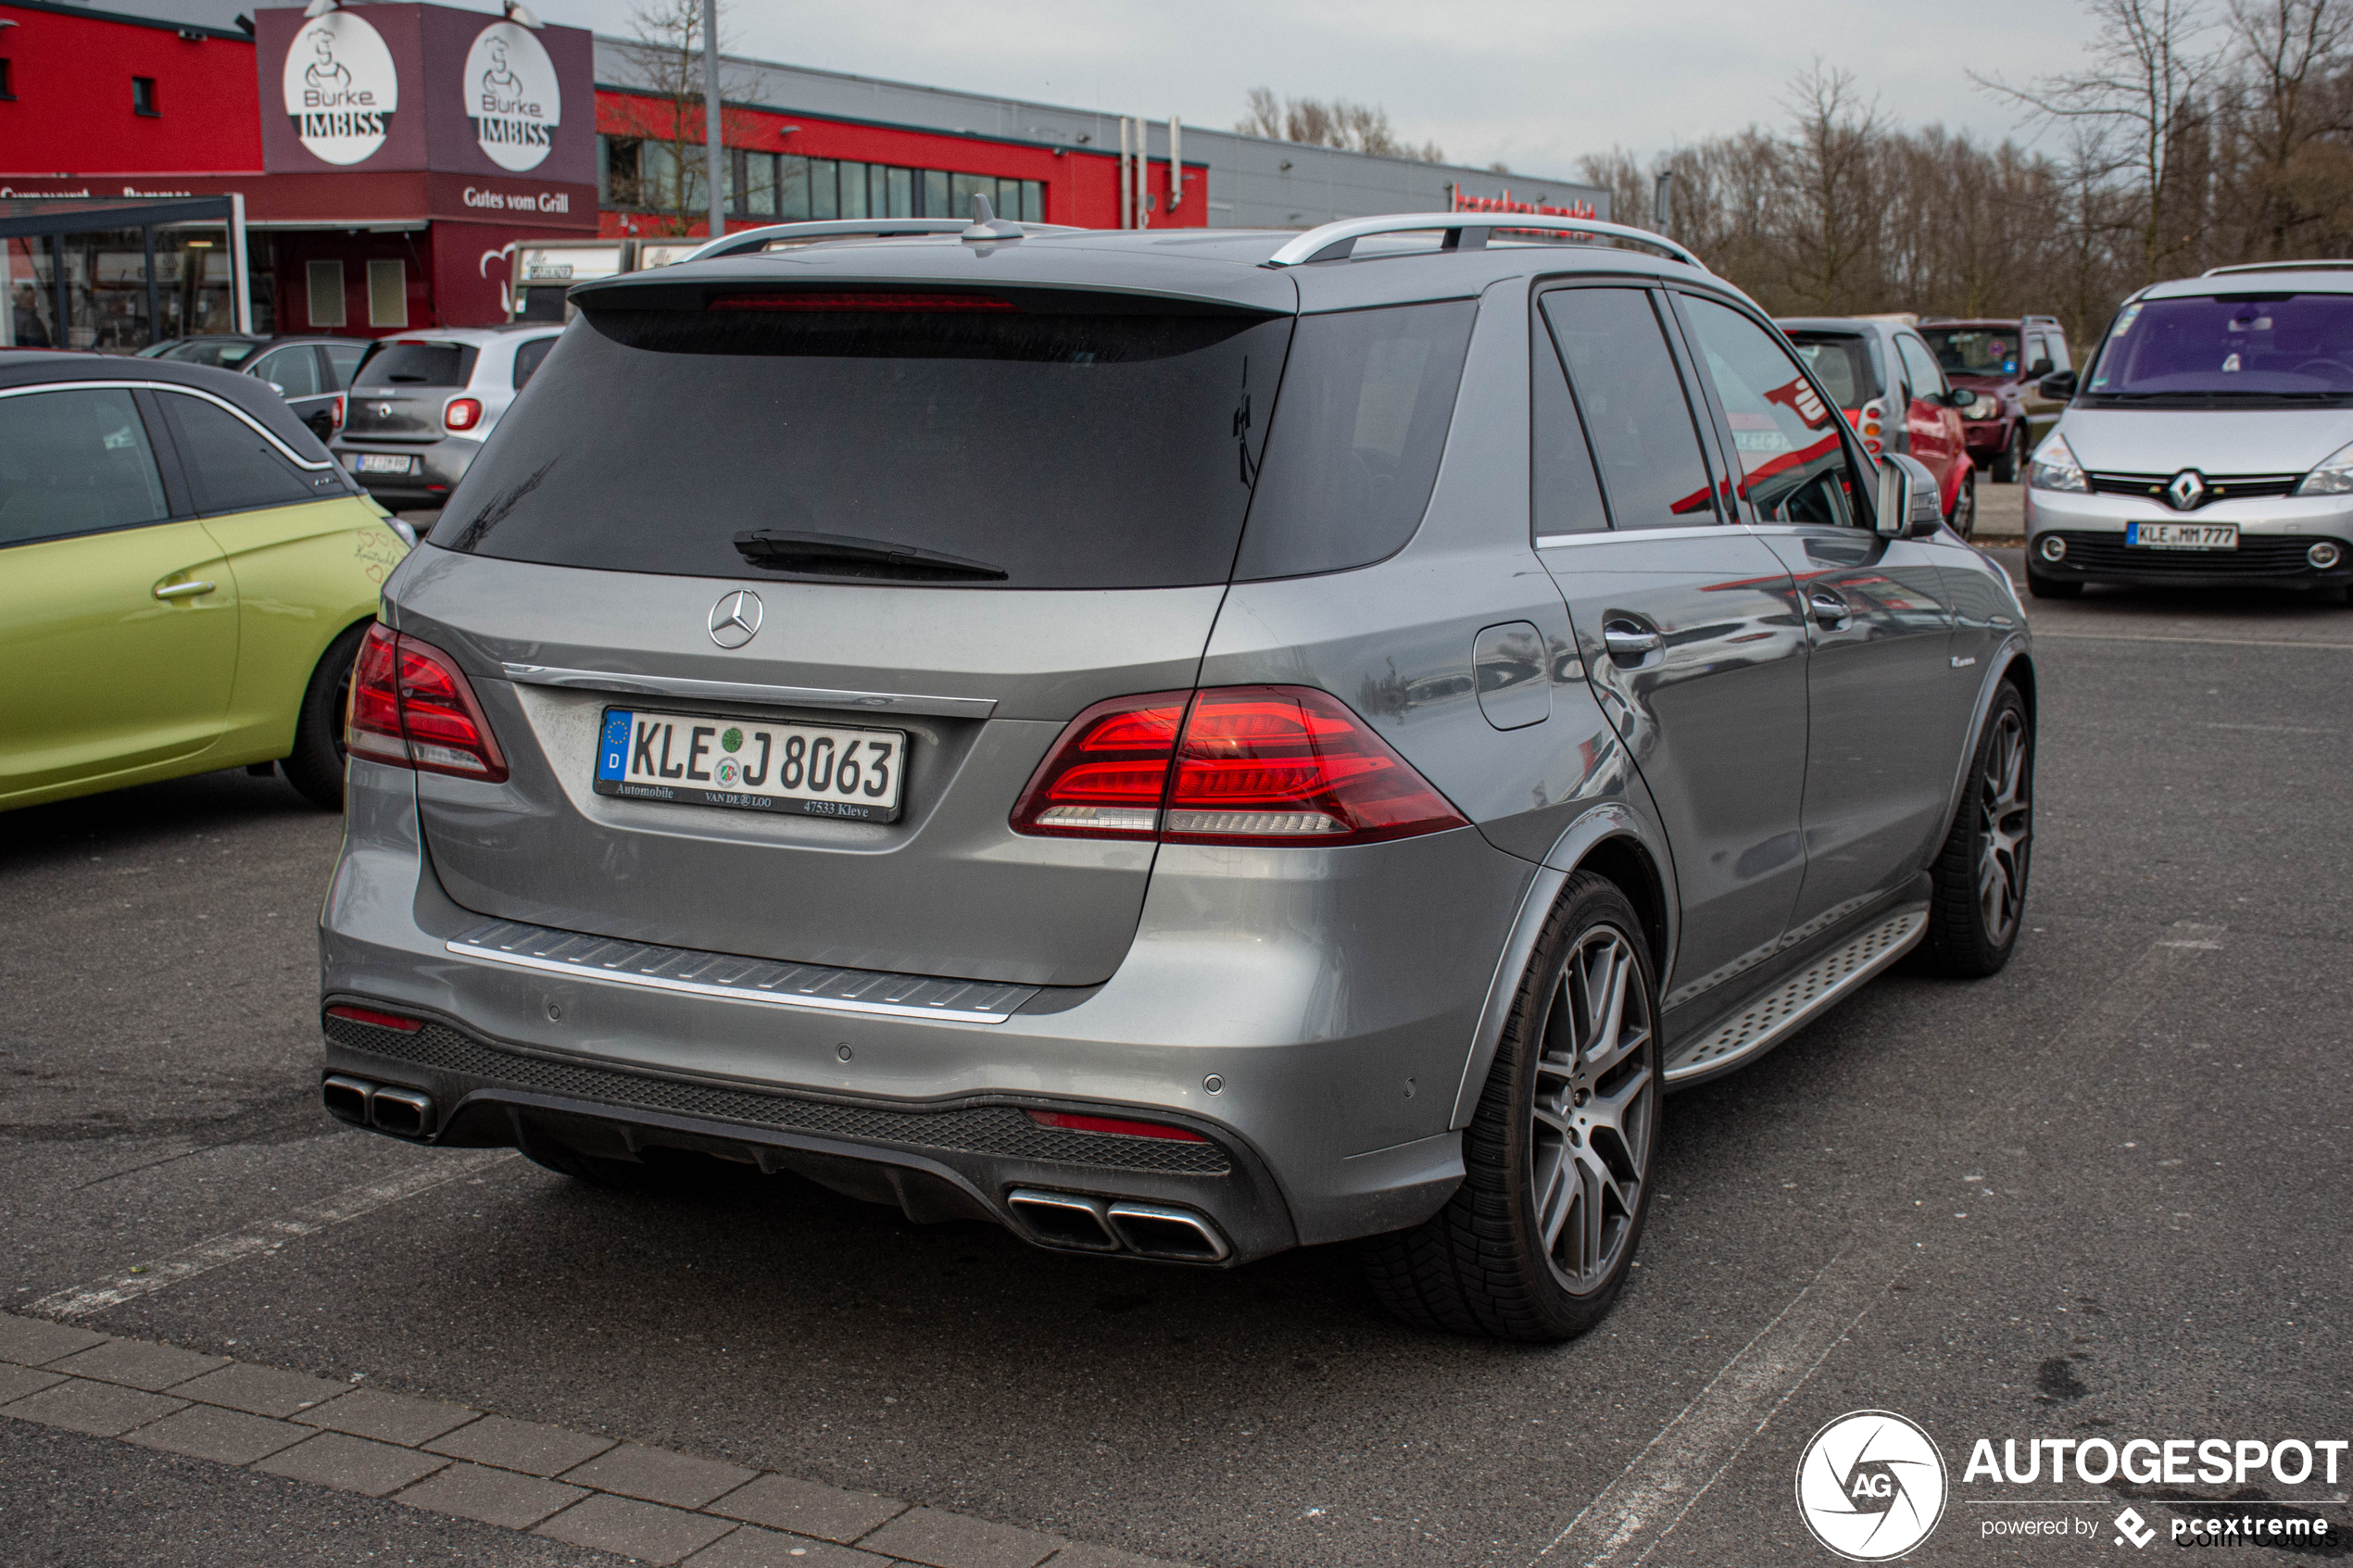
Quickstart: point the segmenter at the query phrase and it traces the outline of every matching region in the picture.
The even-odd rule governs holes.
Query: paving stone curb
[[[1180,1568],[1176,1564],[892,1499],[424,1399],[328,1382],[300,1374],[0,1311],[0,1414],[391,1500],[647,1562],[698,1568]]]

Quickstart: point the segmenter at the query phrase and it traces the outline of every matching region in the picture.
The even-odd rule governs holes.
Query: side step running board
[[[1670,1054],[1663,1076],[1670,1087],[1692,1084],[1730,1070],[1764,1053],[1832,1005],[1836,1000],[1902,957],[1926,933],[1927,910],[1917,909],[1902,911],[1843,946],[1827,951],[1779,987],[1750,1001],[1714,1028],[1704,1031]]]

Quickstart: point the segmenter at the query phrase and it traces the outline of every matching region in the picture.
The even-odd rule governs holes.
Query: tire
[[[1465,1180],[1442,1210],[1417,1228],[1365,1241],[1363,1259],[1371,1291],[1388,1311],[1409,1324],[1529,1343],[1554,1343],[1586,1332],[1604,1316],[1624,1284],[1646,1217],[1663,1091],[1658,1057],[1656,980],[1638,914],[1615,884],[1588,872],[1569,879],[1548,919],[1520,984],[1475,1116],[1464,1135]]]
[[[1971,465],[1964,469],[1962,484],[1957,494],[1953,507],[1945,519],[1946,525],[1964,540],[1972,539],[1976,514],[1976,470]]]
[[[2032,852],[2034,732],[2026,703],[2017,687],[2006,682],[1998,689],[1973,749],[1963,798],[1931,871],[1934,890],[1922,953],[1929,971],[1958,978],[1980,978],[1998,972],[2009,960],[2022,924]]]
[[[1992,482],[1999,483],[2011,483],[2019,481],[2026,466],[2028,455],[2026,430],[2022,420],[2014,430],[2002,453],[1992,460],[1990,475]]]
[[[346,762],[343,728],[355,658],[369,623],[364,621],[348,628],[331,644],[310,677],[297,718],[294,749],[279,765],[288,781],[300,793],[322,809],[338,811],[344,809]]]
[[[2082,581],[2047,578],[2030,570],[2026,573],[2027,585],[2030,596],[2039,599],[2073,599],[2081,596],[2084,584]]]

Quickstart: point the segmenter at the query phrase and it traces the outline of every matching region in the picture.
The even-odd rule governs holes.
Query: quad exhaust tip
[[[1006,1200],[1033,1240],[1052,1248],[1103,1253],[1126,1252],[1154,1260],[1202,1263],[1223,1262],[1232,1250],[1214,1224],[1204,1217],[1187,1209],[1063,1192],[1016,1188]]]
[[[342,1074],[329,1074],[322,1082],[322,1103],[330,1114],[349,1124],[372,1128],[397,1136],[413,1138],[425,1136],[434,1125],[434,1107],[430,1097],[421,1092],[374,1084]]]

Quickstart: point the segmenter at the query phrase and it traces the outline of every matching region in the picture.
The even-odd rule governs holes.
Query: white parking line
[[[1531,1568],[1552,1556],[1584,1568],[1640,1563],[1707,1491],[1753,1439],[1896,1281],[1908,1262],[1909,1245],[1849,1251],[1832,1260],[1649,1444],[1621,1475],[1602,1490],[1529,1564]]]
[[[288,1240],[308,1236],[518,1157],[512,1149],[437,1152],[430,1163],[404,1176],[354,1186],[284,1216],[258,1221],[141,1265],[103,1286],[68,1287],[20,1310],[56,1320],[71,1321],[157,1291],[231,1262],[276,1249]]]
[[[2046,639],[2312,649],[2353,650],[2353,643],[2282,639],[2234,638],[2213,636],[2173,636],[2154,634],[2059,631],[2037,626],[2032,631],[2037,641]]]

